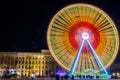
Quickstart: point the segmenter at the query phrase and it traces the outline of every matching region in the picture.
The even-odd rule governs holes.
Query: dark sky
[[[71,4],[76,3],[81,3],[79,2],[88,3],[94,5],[102,9],[109,15],[110,15],[113,20],[117,26],[117,27],[120,32],[120,3],[114,0],[113,1],[109,0],[7,0],[9,1],[4,0],[0,2],[0,17],[1,21],[0,22],[0,51],[13,51],[32,52],[38,52],[42,49],[48,49],[47,45],[46,36],[48,26],[50,21],[55,14],[57,12],[64,7]]]

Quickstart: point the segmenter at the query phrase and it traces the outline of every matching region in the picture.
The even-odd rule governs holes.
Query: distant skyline
[[[119,6],[120,8],[119,2],[115,1],[103,0],[57,0],[59,1],[53,0],[15,0],[13,1],[5,1],[1,2],[1,10],[0,12],[2,13],[1,18],[2,21],[0,25],[0,51],[12,51],[31,52],[40,52],[42,48],[43,49],[48,49],[47,45],[46,36],[48,26],[52,18],[59,10],[68,5],[76,3],[86,3],[97,6],[98,7],[105,11],[113,20],[115,23],[119,32],[120,32],[120,13]]]

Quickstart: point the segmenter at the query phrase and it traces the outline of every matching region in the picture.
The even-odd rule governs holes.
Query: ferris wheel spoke
[[[102,25],[106,25],[104,24],[109,23],[107,19],[106,21],[106,18],[102,19],[98,24],[98,25],[95,26],[98,28],[102,28]]]
[[[106,31],[104,30],[100,31],[100,34],[102,32],[103,33],[107,33],[112,32],[110,33],[115,32],[111,29],[107,30]]]
[[[93,25],[98,21],[101,16],[101,15],[98,11],[95,15],[95,17],[94,17],[92,22],[90,23]],[[90,29],[93,30],[93,27],[91,25]]]
[[[69,26],[63,23],[57,19],[56,19],[54,23],[65,29],[69,30],[71,28]]]
[[[105,21],[105,22],[98,26],[97,28],[98,30],[107,26],[111,24],[107,21]]]
[[[77,6],[78,16],[80,22],[81,22],[81,18],[80,15],[81,15],[79,6]]]
[[[74,24],[73,20],[69,14],[65,9],[64,11],[69,20],[72,25]]]
[[[70,21],[61,13],[61,15],[57,16],[62,19],[60,20],[62,20],[68,25],[69,25],[70,28],[72,26]]]
[[[111,28],[113,27],[108,27],[110,28],[102,29],[102,28],[97,30],[101,33],[109,33],[110,32],[111,33],[115,31]],[[97,31],[95,30],[93,30],[94,35]]]
[[[73,18],[73,14],[72,16],[71,11],[69,8],[67,12],[66,10],[66,12],[70,19],[73,23],[74,25],[75,23],[75,22]]]
[[[98,12],[95,17],[93,21],[93,25],[95,25],[95,24],[101,17],[103,15]]]
[[[109,21],[105,19],[107,18],[104,18],[100,21],[99,21],[97,25],[96,26],[96,27],[100,27],[101,25],[106,23],[107,22]]]
[[[94,70],[96,67],[95,62],[91,59],[90,58],[91,64]]]
[[[77,19],[79,23],[80,21],[80,15],[78,5],[76,8],[78,16],[77,14]]]
[[[101,66],[106,74],[108,74],[107,70],[106,70],[101,61],[97,55],[89,41],[87,40],[88,45],[90,48],[92,52],[92,53],[97,61],[98,61]]]
[[[112,26],[108,27],[107,27],[103,29],[97,29],[101,32],[102,31],[107,31],[112,29]]]
[[[69,30],[58,27],[54,26],[52,26],[53,29],[62,31],[67,32],[69,32]]]
[[[68,15],[65,13],[65,11],[63,13],[61,13],[61,17],[64,19],[65,19],[66,22],[69,26],[72,26],[72,24],[71,21],[69,20]],[[63,14],[64,13],[64,14]],[[64,14],[65,14],[65,15]]]

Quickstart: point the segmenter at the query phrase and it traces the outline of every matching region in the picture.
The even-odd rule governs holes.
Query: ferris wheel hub
[[[83,33],[82,34],[82,39],[84,40],[88,40],[89,38],[89,34],[85,32]]]

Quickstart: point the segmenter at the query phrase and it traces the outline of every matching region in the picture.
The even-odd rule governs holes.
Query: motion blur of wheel
[[[118,51],[119,43],[119,38],[116,26],[110,17],[102,10],[92,5],[80,3],[76,4],[73,4],[66,7],[57,12],[53,18],[52,19],[48,27],[47,36],[47,40],[49,49],[51,53],[54,58],[61,66],[69,71],[77,53],[80,46],[81,46],[82,40],[82,34],[86,33],[89,34],[89,39],[88,39],[98,56],[105,68],[106,68],[111,65],[112,61],[113,62],[116,57]],[[88,46],[87,43],[84,43],[79,60],[77,64],[76,71],[74,72],[81,73],[83,72],[87,69],[92,69],[96,70],[96,72],[103,70],[102,67],[100,67],[99,63],[97,63]]]

